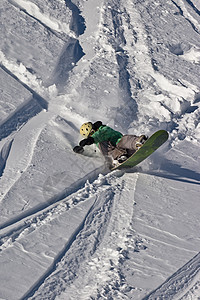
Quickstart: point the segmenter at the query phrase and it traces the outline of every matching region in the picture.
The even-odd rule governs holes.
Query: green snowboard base
[[[164,130],[160,130],[156,132],[145,142],[145,143],[142,147],[131,156],[124,162],[115,167],[111,168],[111,170],[120,169],[129,167],[133,167],[140,163],[141,162],[149,156],[156,150],[165,142],[167,141],[168,137],[168,132]]]

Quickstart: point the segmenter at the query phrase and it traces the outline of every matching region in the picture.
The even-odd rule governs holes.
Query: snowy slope
[[[76,0],[70,1],[58,0],[48,1],[2,0],[0,7],[1,32],[0,49],[0,81],[1,85],[0,104],[0,259],[0,298],[8,300],[25,299],[137,299],[200,299],[200,229],[200,206],[199,202],[200,182],[199,166],[200,162],[200,70],[200,5],[198,0],[141,0]],[[132,170],[109,172],[99,151],[93,146],[87,148],[83,156],[77,155],[71,149],[80,141],[79,128],[82,123],[88,121],[100,120],[125,134],[151,134],[160,128],[169,131],[169,140],[149,158]]]

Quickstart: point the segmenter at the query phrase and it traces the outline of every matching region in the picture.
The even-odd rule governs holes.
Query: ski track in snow
[[[112,295],[112,288],[116,285],[116,290],[114,294],[124,300],[123,293],[127,288],[123,281],[123,275],[120,269],[120,264],[126,256],[126,252],[128,245],[132,243],[133,239],[130,227],[133,212],[134,192],[131,199],[127,197],[127,193],[130,193],[128,186],[132,186],[131,191],[134,191],[134,186],[137,182],[137,173],[134,179],[131,175],[124,180],[118,182],[116,175],[107,175],[99,178],[92,186],[92,194],[94,194],[96,199],[74,241],[70,246],[57,263],[56,268],[52,268],[52,272],[45,281],[42,278],[41,283],[44,281],[43,285],[31,299],[45,299],[45,295],[48,290],[48,297],[53,298],[55,294],[62,299],[86,299],[90,297],[97,297],[104,294],[108,297]],[[63,292],[63,280],[68,287],[67,293]],[[84,275],[91,272],[91,278],[89,279]],[[77,272],[79,277],[76,284]]]
[[[179,8],[180,14],[184,16],[186,20],[190,23],[194,30],[199,34],[200,34],[200,26],[198,22],[190,13],[187,9],[183,1],[177,0],[175,1],[171,1]],[[186,1],[199,16],[200,14],[200,12],[190,0],[186,0]]]
[[[25,216],[25,217],[18,220],[13,224],[9,224],[3,228],[1,235],[1,245],[0,250],[2,251],[11,246],[13,242],[14,242],[35,230],[56,218],[58,214],[62,213],[62,211],[66,211],[71,209],[77,205],[82,201],[85,201],[88,197],[92,197],[95,195],[98,188],[106,179],[102,176],[103,178],[95,181],[91,186],[87,181],[84,188],[79,190],[73,194],[73,193],[68,197],[64,199],[58,200],[58,203],[54,204],[49,204],[48,207],[39,212],[38,210],[34,216],[29,217]]]
[[[98,72],[98,60],[103,56],[115,66],[110,74],[105,67],[104,75],[115,83],[118,82],[118,96],[121,100],[120,107],[115,101],[111,111],[117,110],[111,116],[115,123],[121,121],[122,129],[141,127],[136,130],[145,130],[147,120],[141,121],[143,116],[147,119],[149,107],[153,107],[148,120],[151,130],[155,129],[159,119],[161,125],[171,133],[168,148],[172,149],[187,137],[197,143],[200,138],[197,134],[199,126],[199,87],[187,79],[173,79],[171,74],[160,68],[153,47],[150,47],[150,34],[144,20],[152,17],[139,1],[110,0],[106,2],[98,1],[99,21],[94,37],[90,37],[86,30],[92,30],[89,24],[84,28],[83,19],[77,6],[71,2],[65,6],[71,24],[65,23],[44,10],[38,1],[10,0],[10,4],[19,14],[24,15],[43,28],[45,33],[52,34],[62,47],[60,55],[51,69],[48,80],[37,75],[32,67],[22,61],[18,61],[15,57],[11,58],[1,51],[1,71],[11,77],[15,82],[29,93],[29,98],[25,97],[20,106],[13,107],[12,112],[7,115],[0,124],[0,195],[2,201],[8,197],[30,167],[44,130],[49,130],[51,124],[58,127],[57,135],[61,137],[65,133],[70,147],[75,143],[72,136],[66,132],[62,133],[62,122],[66,122],[77,135],[79,123],[84,121],[83,115],[85,108],[81,106],[77,110],[73,100],[76,99],[78,89],[87,83],[87,77],[90,72]],[[44,228],[59,222],[57,218],[78,209],[82,210],[81,205],[87,203],[88,207],[82,221],[69,238],[62,242],[62,247],[49,255],[51,261],[20,299],[129,299],[129,293],[136,288],[126,282],[122,263],[129,259],[127,250],[134,252],[146,249],[143,241],[149,237],[132,231],[132,221],[134,213],[135,190],[140,173],[131,173],[115,172],[98,176],[98,170],[103,171],[103,166],[80,178],[75,183],[64,187],[43,203],[29,208],[29,203],[25,201],[23,210],[1,223],[0,246],[1,253],[20,247],[26,253],[26,241],[33,233],[37,238]],[[163,283],[160,287],[143,299],[198,299],[199,283],[199,253]],[[180,14],[198,35],[200,34],[199,10],[194,1],[184,1],[174,0],[168,2],[177,10],[176,15]],[[189,63],[200,64],[200,47],[191,44],[189,49],[184,49],[183,45],[178,42],[168,47],[172,55],[179,56]],[[179,238],[163,230],[164,238],[169,246],[169,240]],[[115,89],[108,91],[105,86],[105,94],[112,93],[117,98]],[[84,44],[84,39],[91,39],[91,46]],[[86,116],[92,111],[92,100]],[[98,92],[94,80],[94,94]],[[156,0],[152,5],[160,6]],[[194,253],[191,249],[183,250]],[[163,9],[163,15],[168,13]],[[67,97],[63,96],[67,90]],[[96,7],[91,8],[96,12]]]
[[[190,261],[174,274],[154,292],[153,292],[148,296],[143,299],[143,300],[160,299],[162,296],[162,299],[198,299],[200,284],[200,253],[199,253]],[[176,295],[175,297],[173,296]]]

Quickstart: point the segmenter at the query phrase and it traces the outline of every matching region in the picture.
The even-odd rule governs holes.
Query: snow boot
[[[143,144],[147,141],[148,137],[149,136],[141,135],[136,143],[137,150],[139,150]]]
[[[129,158],[125,155],[123,155],[121,156],[117,159],[119,163],[123,163],[124,161],[128,159]]]

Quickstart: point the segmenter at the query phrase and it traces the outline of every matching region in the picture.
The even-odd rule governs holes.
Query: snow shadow
[[[43,109],[47,109],[48,107],[48,102],[42,97],[37,93],[30,87],[19,79],[18,77],[4,66],[2,65],[0,65],[1,69],[4,71],[18,82],[26,89],[32,94],[33,98],[37,101],[39,106],[40,106],[41,110]]]
[[[19,108],[13,113],[1,124],[0,125],[0,140],[8,136],[14,131],[18,130],[23,124],[43,110],[43,109],[37,99],[33,97],[25,104]]]
[[[199,92],[195,94],[194,104],[199,103],[200,101],[200,92]]]
[[[7,159],[9,155],[10,151],[13,141],[13,138],[12,140],[5,143],[0,152],[0,177],[2,176],[5,168]]]
[[[191,0],[186,0],[186,1],[193,9],[200,17],[200,10],[195,6]]]
[[[70,30],[74,31],[77,36],[78,36],[84,33],[85,29],[86,29],[85,22],[84,18],[81,16],[81,12],[77,6],[70,0],[65,0],[65,3],[67,7],[71,10],[72,14],[72,16],[69,27],[70,27]]]
[[[169,49],[171,53],[172,53],[178,56],[181,55],[185,54],[184,53],[183,48],[182,50],[182,46],[179,42],[179,44],[173,44],[168,46]]]
[[[163,160],[160,165],[159,168],[159,170],[150,170],[146,172],[144,170],[143,173],[147,173],[147,174],[165,178],[168,179],[179,181],[186,183],[190,183],[199,185],[200,183],[200,174],[193,170],[185,168],[178,164],[166,159],[167,158],[163,158]],[[159,162],[159,157],[158,159],[158,164]],[[154,165],[153,163],[153,167],[155,167]]]
[[[78,39],[74,38],[69,38],[69,39],[64,46],[56,67],[47,83],[47,87],[48,86],[55,84],[57,88],[60,93],[64,92],[63,90],[68,80],[69,76],[69,72],[73,69],[76,64],[85,54],[82,48],[79,43]],[[65,3],[67,7],[71,10],[72,14],[72,15],[69,26],[70,30],[74,32],[77,37],[82,34],[84,33],[86,27],[84,18],[81,15],[81,13],[79,9],[75,4],[70,1],[72,0],[65,0]]]
[[[26,84],[20,80],[17,76],[10,71],[4,66],[0,65],[1,69],[14,79],[19,83],[32,94],[32,97],[26,101],[21,105],[11,114],[10,114],[8,118],[1,123],[0,124],[0,140],[10,135],[11,133],[19,128],[30,119],[39,113],[44,109],[48,109],[48,102],[31,88]]]
[[[47,85],[49,86],[55,83],[58,89],[60,93],[62,90],[67,82],[67,81],[69,77],[69,72],[73,69],[76,64],[85,54],[77,39],[71,38],[70,38],[63,48],[61,55],[52,76]]]

